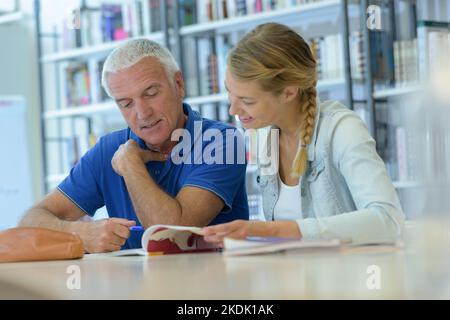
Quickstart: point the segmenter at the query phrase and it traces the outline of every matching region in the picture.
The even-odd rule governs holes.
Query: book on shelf
[[[62,18],[60,30],[62,30],[61,45],[61,50],[67,50],[76,48],[92,46],[113,41],[117,41],[133,37],[137,37],[157,30],[151,29],[150,25],[147,21],[152,20],[155,24],[160,19],[159,8],[159,3],[157,13],[152,7],[152,2],[145,3],[141,1],[131,0],[120,4],[104,2],[100,6],[84,8],[80,9],[80,25],[78,29],[68,24],[69,20],[67,17]]]
[[[218,247],[214,244],[204,241],[203,237],[202,228],[196,227],[165,225],[157,224],[146,229],[143,233],[141,243],[142,247],[138,249],[134,249],[122,250],[104,254],[102,255],[117,256],[144,255],[142,256],[153,255],[178,254],[191,253],[214,252],[218,251]]]
[[[105,58],[94,58],[84,61],[80,61],[64,63],[61,64],[62,73],[61,90],[65,93],[63,101],[61,101],[62,108],[81,106],[99,103],[106,101],[110,99],[101,84],[101,78],[102,70]]]
[[[149,12],[147,13],[151,16],[149,16],[150,26],[150,32],[154,32],[161,31],[162,27],[160,1],[158,0],[148,0]]]
[[[82,42],[81,28],[73,28],[71,25],[70,27],[71,19],[67,18],[65,18],[60,22],[61,28],[60,26],[61,32],[61,50],[65,50],[77,48],[81,47],[83,45]]]
[[[65,172],[67,172],[76,165],[83,155],[91,148],[95,145],[97,139],[95,134],[75,134],[66,140],[67,142],[67,167]]]
[[[417,85],[419,81],[419,75],[417,43],[417,39],[413,39],[411,40],[403,40],[394,42],[394,54],[395,76],[395,86],[397,87],[413,85]]]
[[[218,92],[226,92],[225,83],[226,72],[227,58],[228,53],[232,47],[232,40],[229,34],[222,35],[217,35],[215,38],[215,43],[217,59],[217,70]]]
[[[309,39],[309,44],[312,54],[315,59],[316,63],[316,68],[317,76],[318,80],[323,78],[322,71],[322,57],[321,48],[319,44],[321,40],[321,37],[317,37],[315,38]]]
[[[211,43],[212,39],[205,37],[197,39],[197,49],[198,47],[197,56],[197,62],[196,60],[198,73],[195,77],[198,77],[200,86],[199,87],[199,95],[206,95],[210,94],[209,88],[208,77],[209,79],[208,70],[208,58],[211,51]]]
[[[195,23],[203,23],[231,18],[251,15],[266,12],[289,8],[309,3],[325,1],[327,0],[196,0],[195,4],[196,10],[196,18],[194,19]],[[180,16],[186,15],[184,7],[180,7]],[[191,6],[188,6],[188,10],[191,11]],[[187,23],[183,23],[182,25],[187,25]]]
[[[66,77],[65,77],[67,86],[66,87],[66,106],[72,106],[87,105],[91,103],[90,87],[91,87],[89,71],[88,66],[86,62],[74,62],[69,65],[65,70]]]
[[[342,34],[332,34],[330,35],[322,36],[309,39],[309,43],[312,53],[316,60],[317,75],[319,80],[334,79],[343,77],[344,69],[342,43]]]
[[[447,62],[450,50],[450,22],[443,22],[422,20],[417,22],[417,37],[418,53],[420,77],[420,81],[426,81],[433,67],[440,67],[442,62]]]
[[[81,43],[74,43],[69,40],[64,41],[63,49],[68,49],[85,46],[92,46],[100,44],[103,42],[103,34],[101,26],[102,17],[102,13],[101,9],[92,9],[94,8],[81,11],[81,25],[80,23]],[[72,33],[77,31],[73,31],[65,29],[65,38],[70,39]]]
[[[219,93],[218,69],[217,58],[217,56],[215,52],[211,52],[208,56],[208,91],[210,94],[214,94]]]
[[[352,78],[360,80],[364,79],[364,75],[366,64],[364,52],[364,39],[362,31],[353,31],[349,36],[350,61],[351,70]]]
[[[394,46],[392,36],[388,31],[382,30],[372,30],[370,33],[371,67],[375,86],[379,88],[391,87],[394,85],[395,77],[394,54]]]
[[[179,0],[179,25],[182,26],[190,25],[196,23],[197,19],[196,12],[196,4],[195,0]]]
[[[191,62],[192,58],[188,57],[197,57],[197,48],[196,39],[193,37],[183,37],[181,41],[183,45],[183,52],[184,56],[183,57],[184,61],[189,63],[184,63],[183,78],[184,76],[186,96],[188,97],[197,96],[200,94],[199,83],[199,79],[197,75],[197,61]]]
[[[184,73],[186,88],[186,95],[189,97],[195,96],[216,94],[220,92],[225,92],[224,84],[226,68],[226,57],[232,45],[230,40],[229,35],[225,34],[214,37],[205,36],[196,38],[192,37],[185,37],[182,39],[183,43],[183,58],[186,62],[184,68]],[[196,57],[193,61],[192,57]]]
[[[400,105],[392,105],[396,102],[391,102],[387,103],[379,103],[376,110],[377,128],[377,151],[385,163],[388,174],[393,181],[406,182],[418,181],[417,146],[417,142],[413,132],[399,119],[404,117],[403,112]],[[395,113],[391,110],[396,110]]]
[[[200,82],[200,95],[207,95],[214,94],[219,92],[218,71],[217,56],[215,52],[215,45],[213,37],[203,37],[198,39],[198,53],[197,58],[198,70],[199,74],[196,74]],[[190,57],[186,55],[186,60]]]
[[[310,240],[287,238],[261,237],[248,237],[242,240],[233,239],[225,237],[223,242],[224,246],[223,256],[240,256],[247,255],[268,254],[287,251],[312,249],[316,250],[331,249],[336,249],[343,243],[338,239]]]
[[[248,10],[250,10],[247,8],[246,1],[244,0],[236,0],[236,4],[235,8],[236,8],[235,12],[236,16],[244,16],[248,14]]]
[[[110,42],[125,39],[129,37],[129,28],[128,17],[126,13],[122,11],[122,5],[106,4],[101,4],[102,20],[102,26],[103,42]]]

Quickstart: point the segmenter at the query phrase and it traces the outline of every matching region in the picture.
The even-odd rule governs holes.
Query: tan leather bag
[[[10,229],[0,232],[0,262],[38,261],[51,260],[61,260],[82,258],[84,254],[84,248],[81,238],[77,235],[43,228],[23,227]]]

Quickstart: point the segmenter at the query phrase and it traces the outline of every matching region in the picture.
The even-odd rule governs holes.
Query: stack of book
[[[149,15],[149,19],[155,24],[154,29],[158,28],[156,18],[160,18],[159,11],[154,10],[150,7],[151,1],[148,6],[143,5],[143,1],[132,1],[126,1],[121,4],[112,4],[104,3],[97,8],[84,8],[79,11],[79,26],[74,26],[69,24],[69,17],[65,17],[61,22],[62,38],[61,49],[65,50],[82,47],[97,45],[103,43],[125,39],[142,35],[148,32],[145,25],[148,19],[144,15]]]
[[[370,32],[371,68],[375,87],[380,89],[394,86],[395,80],[394,51],[394,47],[392,35],[390,32],[383,30],[374,30]]]
[[[67,158],[67,171],[76,165],[81,158],[88,150],[94,146],[97,140],[95,135],[91,134],[86,134],[82,135],[80,134],[76,134],[66,140],[66,146],[67,150],[66,154]]]
[[[394,41],[394,52],[395,74],[395,83],[397,87],[414,85],[418,84],[419,80],[418,60],[417,39],[410,40]]]
[[[417,32],[418,54],[420,73],[420,80],[425,82],[429,75],[429,74],[433,72],[435,67],[438,68],[442,67],[442,63],[447,63],[450,55],[450,22],[425,21],[418,21]]]
[[[343,77],[344,72],[342,34],[333,34],[309,39],[310,48],[316,60],[317,69],[318,80],[334,79]]]
[[[66,70],[66,84],[67,82],[66,100],[67,106],[72,106],[87,105],[91,103],[90,86],[90,78],[87,63],[83,62],[77,62],[69,65]]]
[[[350,60],[352,78],[355,79],[361,80],[364,78],[364,74],[366,65],[366,62],[364,52],[364,44],[363,33],[360,31],[355,31],[350,34],[349,38]]]
[[[398,105],[392,105],[392,103],[379,103],[377,106],[377,111],[376,115],[377,119],[377,150],[382,158],[386,165],[387,171],[391,179],[395,181],[406,182],[413,182],[418,180],[417,155],[417,142],[415,141],[416,135],[406,124],[404,120],[404,112],[409,112],[405,109]]]
[[[201,23],[249,15],[281,9],[289,8],[308,3],[324,1],[327,0],[197,0],[194,4],[192,0],[184,0],[181,9],[181,16],[187,16],[189,17],[188,21],[195,21],[195,23]],[[191,17],[190,16],[190,14],[195,5],[197,14]]]
[[[190,61],[193,57],[197,57],[198,68],[192,68],[189,70],[187,78],[193,81],[199,81],[199,92],[194,92],[191,88],[192,84],[187,82],[188,94],[197,95],[207,95],[219,93],[220,81],[219,69],[217,52],[224,54],[223,52],[216,50],[215,42],[213,37],[204,37],[197,39],[198,47],[197,56],[195,53],[195,46],[189,46],[185,48],[185,61]],[[221,68],[225,67],[223,64]],[[198,69],[199,74],[196,73]]]
[[[110,99],[101,85],[101,73],[104,61],[104,59],[96,60],[98,59],[89,59],[91,60],[80,62],[69,62],[64,68],[63,80],[61,85],[65,94],[64,99],[61,103],[62,107],[73,107],[87,105],[95,103],[103,102]]]

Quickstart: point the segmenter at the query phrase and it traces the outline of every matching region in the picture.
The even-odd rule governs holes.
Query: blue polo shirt
[[[195,186],[212,192],[222,199],[224,203],[224,209],[212,220],[211,225],[241,219],[248,220],[249,216],[245,182],[246,163],[239,159],[238,148],[243,148],[244,141],[241,134],[236,134],[236,129],[224,123],[203,118],[187,104],[183,104],[184,113],[188,116],[185,128],[191,138],[183,136],[172,152],[172,156],[165,162],[150,162],[146,164],[149,173],[156,183],[170,196],[175,197],[184,186]],[[93,216],[97,209],[105,206],[110,217],[124,218],[134,220],[140,225],[132,204],[124,179],[113,170],[111,161],[116,150],[130,138],[135,140],[142,148],[147,149],[143,141],[128,128],[102,136],[94,147],[89,150],[78,162],[58,188],[65,195],[89,216]],[[129,239],[123,248],[131,248],[140,247],[140,242]],[[223,158],[223,163],[211,161]],[[201,161],[201,156],[210,155]],[[230,150],[230,140],[234,144]],[[234,155],[229,152],[232,148]],[[208,134],[203,134],[208,130]],[[230,162],[230,153],[232,158]]]

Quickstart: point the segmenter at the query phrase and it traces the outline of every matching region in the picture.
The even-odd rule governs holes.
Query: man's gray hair
[[[104,63],[101,82],[107,94],[111,97],[111,94],[107,85],[107,81],[106,77],[107,73],[115,73],[121,70],[132,66],[139,62],[144,57],[156,57],[164,67],[169,78],[172,79],[172,77],[176,72],[180,70],[178,65],[173,56],[165,47],[154,41],[144,38],[137,39],[129,40],[119,46],[110,53]]]

